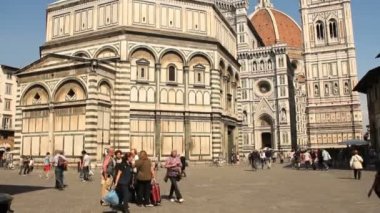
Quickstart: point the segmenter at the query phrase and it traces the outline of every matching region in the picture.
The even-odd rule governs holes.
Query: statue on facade
[[[286,111],[287,110],[283,109],[281,111],[281,120],[282,122],[286,122]]]

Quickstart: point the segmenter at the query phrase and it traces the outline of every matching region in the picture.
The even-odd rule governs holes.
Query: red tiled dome
[[[250,20],[257,32],[261,38],[265,46],[269,46],[278,43],[286,43],[289,47],[302,48],[303,46],[302,31],[298,24],[290,17],[284,13],[278,10],[271,8],[262,8],[255,11],[252,15]]]

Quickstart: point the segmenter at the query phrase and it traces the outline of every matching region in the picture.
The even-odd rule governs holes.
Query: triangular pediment
[[[197,69],[203,70],[207,68],[205,66],[201,64],[198,64],[196,65],[192,68]]]
[[[18,74],[25,73],[34,72],[38,71],[43,70],[66,66],[70,66],[75,63],[82,62],[88,62],[91,60],[89,59],[83,58],[64,55],[54,54],[49,54],[45,56],[44,56],[38,60],[26,66],[19,71]]]
[[[256,105],[255,109],[256,113],[265,113],[272,114],[274,112],[274,108],[272,106],[266,98],[262,98],[258,104]]]

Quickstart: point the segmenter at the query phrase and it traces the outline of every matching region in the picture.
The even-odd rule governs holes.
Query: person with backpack
[[[130,186],[132,183],[132,165],[133,157],[132,153],[128,152],[122,157],[122,161],[116,165],[115,170],[115,180],[114,187],[119,198],[119,206],[123,213],[129,213],[129,207],[128,203],[131,197],[130,190]]]
[[[108,151],[107,155],[104,160],[103,162],[102,169],[102,178],[101,182],[102,186],[101,191],[101,197],[100,204],[103,205],[108,204],[104,202],[103,198],[108,192],[112,185],[115,172],[115,167],[116,163],[114,159],[114,149],[112,148],[111,147]]]
[[[65,156],[64,155],[63,151],[56,151],[56,155],[54,157],[55,175],[55,180],[56,178],[55,184],[55,188],[59,190],[63,190],[64,186],[65,188],[64,181],[64,172],[67,168],[67,160]]]

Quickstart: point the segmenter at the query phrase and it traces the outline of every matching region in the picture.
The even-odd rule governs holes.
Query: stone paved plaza
[[[180,186],[185,200],[184,204],[172,203],[164,199],[161,206],[150,208],[140,208],[134,205],[131,206],[131,212],[153,213],[158,212],[208,212],[212,213],[247,212],[316,213],[378,213],[380,209],[380,200],[375,196],[368,199],[366,195],[375,174],[374,172],[364,172],[362,181],[353,180],[351,171],[343,170],[332,170],[327,172],[315,171],[294,170],[283,167],[277,163],[271,170],[261,170],[254,172],[246,165],[221,167],[195,166],[187,168],[188,177],[181,181]],[[82,183],[77,179],[78,175],[73,171],[67,171],[65,179],[69,187],[64,191],[58,191],[53,188],[54,180],[41,180],[36,171],[28,176],[19,176],[16,171],[8,171],[0,170],[0,192],[7,192],[14,195],[14,201],[12,207],[16,213],[27,213],[31,212],[46,213],[50,212],[61,213],[85,213],[112,212],[109,208],[99,206],[99,200],[100,184],[98,171],[93,182]],[[167,195],[169,185],[163,182],[164,169],[160,169],[158,174],[162,195]]]

